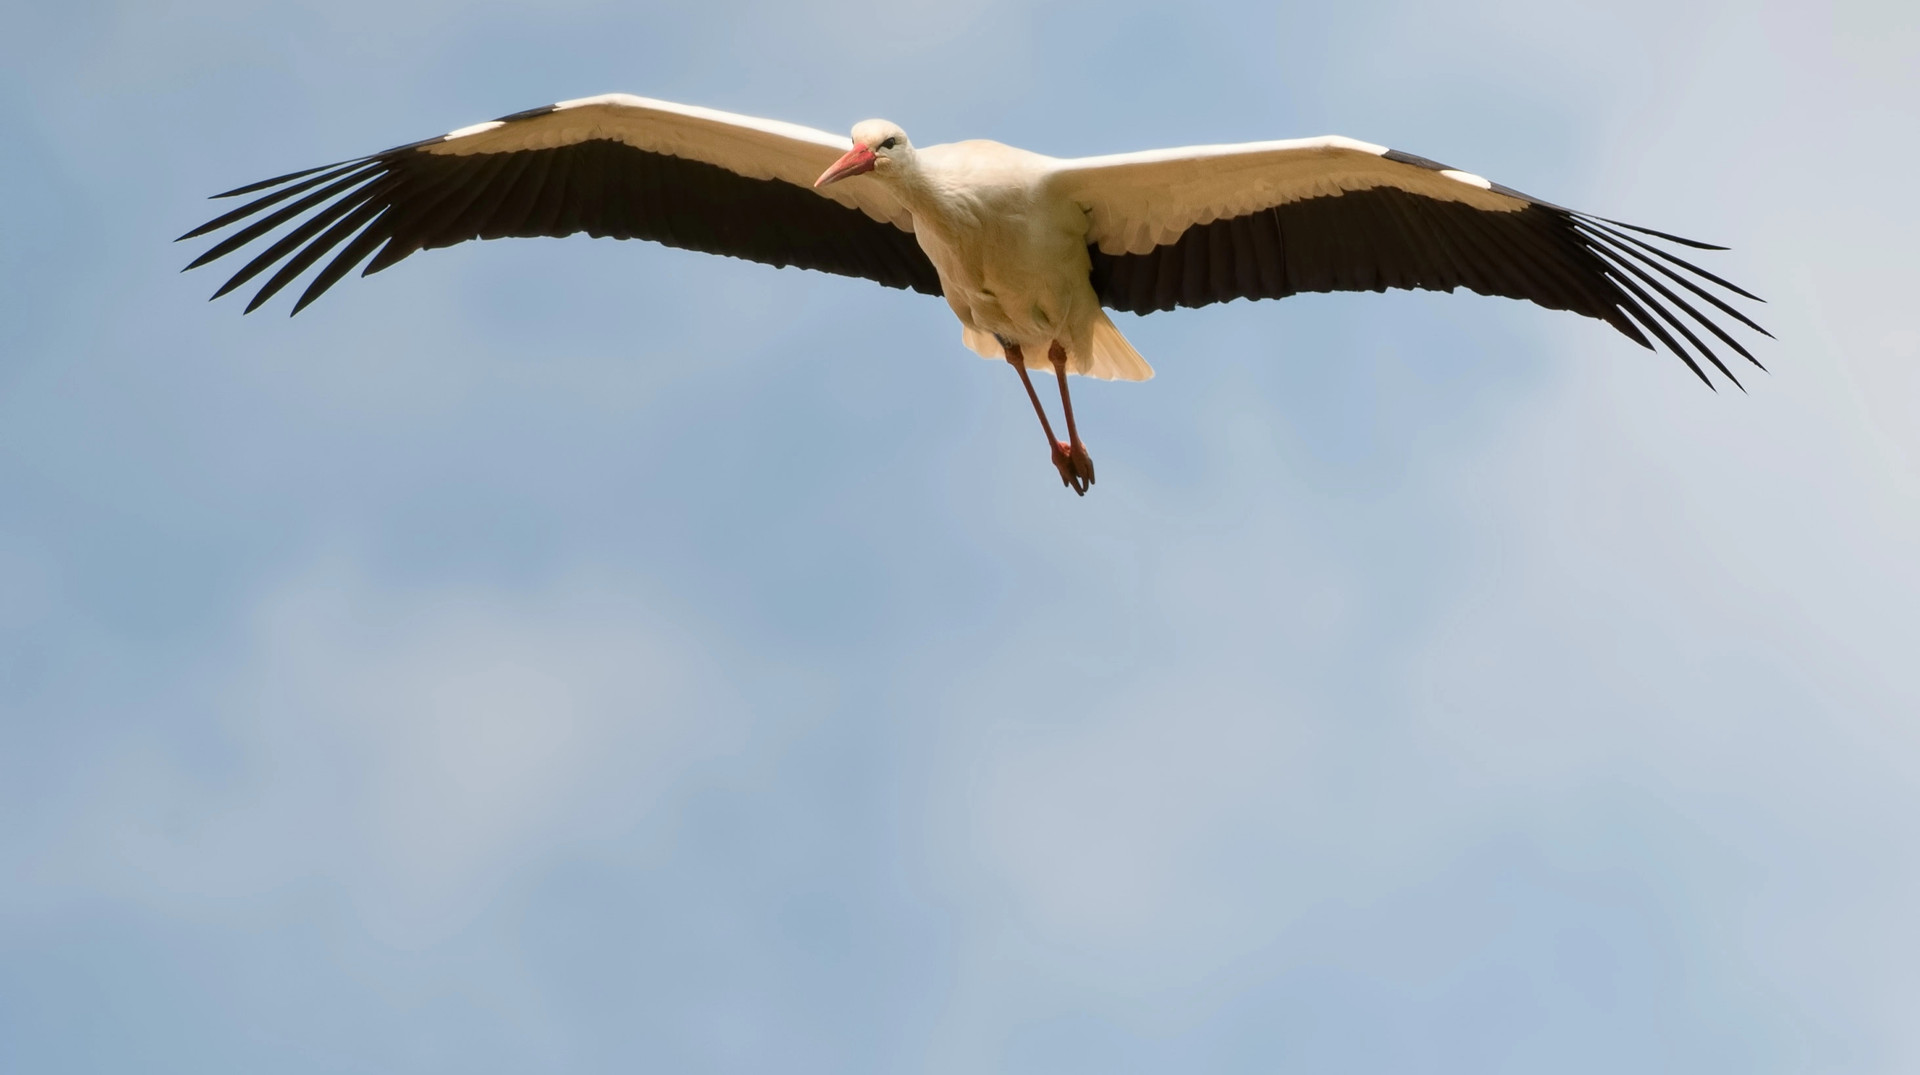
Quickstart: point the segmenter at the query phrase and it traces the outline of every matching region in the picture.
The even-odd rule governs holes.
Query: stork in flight
[[[1757,332],[1767,333],[1703,283],[1758,302],[1757,297],[1640,237],[1701,249],[1725,249],[1563,208],[1416,155],[1341,137],[1193,147],[1063,160],[984,140],[916,148],[897,124],[873,119],[854,126],[849,140],[806,127],[627,95],[605,95],[536,108],[379,153],[251,184],[215,197],[260,196],[181,236],[188,239],[240,224],[187,268],[217,260],[291,224],[216,291],[216,298],[273,269],[247,306],[251,312],[335,249],[292,307],[295,314],[365,260],[370,275],[422,249],[510,236],[611,236],[835,273],[943,296],[962,325],[965,346],[1015,368],[1037,413],[1062,483],[1084,496],[1095,470],[1076,426],[1066,375],[1144,381],[1153,371],[1110,321],[1106,309],[1146,312],[1305,292],[1463,288],[1597,317],[1648,349],[1656,338],[1712,388],[1696,355],[1739,384],[1694,326],[1758,367],[1752,354],[1673,287]],[[1067,440],[1059,441],[1027,371],[1049,369],[1057,376]]]

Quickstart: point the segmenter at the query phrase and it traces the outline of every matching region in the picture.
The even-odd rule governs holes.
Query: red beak
[[[842,156],[813,183],[814,188],[820,188],[845,178],[870,172],[874,169],[877,157],[868,146],[855,144],[852,149]]]

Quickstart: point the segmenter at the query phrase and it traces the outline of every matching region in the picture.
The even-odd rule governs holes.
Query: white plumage
[[[284,230],[217,292],[216,297],[274,268],[247,308],[252,310],[331,253],[293,308],[297,312],[357,265],[375,273],[417,250],[479,238],[574,234],[651,239],[669,245],[845,274],[944,296],[973,351],[1014,364],[1039,415],[1063,483],[1084,494],[1094,475],[1077,430],[1064,375],[1145,381],[1153,372],[1109,318],[1108,309],[1141,312],[1311,291],[1463,287],[1601,318],[1645,347],[1659,340],[1711,385],[1696,356],[1733,377],[1696,328],[1758,365],[1746,348],[1691,303],[1702,302],[1757,331],[1765,331],[1704,285],[1753,296],[1640,237],[1718,248],[1565,209],[1424,158],[1341,137],[1197,147],[1062,160],[983,140],[916,148],[896,124],[870,119],[845,138],[791,124],[621,94],[538,108],[362,158],[252,184],[220,196],[261,195],[182,238],[241,225],[190,265],[191,269]],[[1069,439],[1056,440],[1027,369],[1057,373]]]

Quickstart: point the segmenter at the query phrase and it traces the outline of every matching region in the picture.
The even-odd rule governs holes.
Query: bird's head
[[[860,122],[851,131],[852,148],[823,173],[812,185],[819,188],[849,177],[871,172],[883,178],[912,163],[914,151],[904,131],[897,125],[888,121],[875,119]]]

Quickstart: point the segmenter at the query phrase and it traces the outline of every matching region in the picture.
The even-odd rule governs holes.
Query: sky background
[[[23,1072],[1913,1072],[1920,1057],[1920,267],[1920,7],[1886,3],[1016,4],[996,0],[782,3],[0,1],[0,1069]],[[844,130],[869,115],[898,120],[921,144],[986,136],[1059,156],[1337,132],[1425,155],[1572,206],[1732,246],[1704,264],[1766,297],[1766,373],[1717,394],[1597,322],[1472,295],[1313,296],[1117,320],[1160,375],[1148,385],[1079,383],[1075,401],[1101,482],[1083,501],[1060,488],[1013,375],[966,352],[944,303],[854,280],[586,238],[468,244],[344,283],[293,321],[287,294],[249,318],[172,238],[213,214],[207,194],[552,101],[619,90]]]

